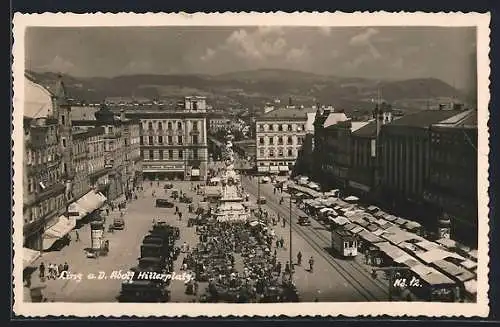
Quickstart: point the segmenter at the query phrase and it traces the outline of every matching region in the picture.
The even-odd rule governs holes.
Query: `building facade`
[[[207,124],[206,101],[205,97],[187,97],[173,110],[146,110],[126,111],[127,117],[140,121],[140,153],[143,160],[142,166],[143,178],[150,180],[178,179],[187,180],[205,180],[207,173],[208,152],[207,135]]]
[[[261,116],[256,119],[256,163],[258,172],[265,173],[287,173],[292,170],[295,164],[306,137],[307,132],[306,127],[308,120],[308,113],[315,112],[315,109],[280,108],[267,113]]]
[[[23,219],[24,247],[40,251],[43,250],[43,235],[47,225],[51,223],[64,213],[66,209],[65,186],[62,182],[62,168],[60,150],[60,145],[58,139],[58,120],[52,117],[48,118],[44,117],[31,118],[24,117],[24,139],[25,157],[23,169]]]
[[[450,222],[450,237],[477,248],[478,213],[477,182],[477,111],[469,110],[458,114],[447,120],[431,126],[430,132],[429,171],[429,178],[423,194],[425,201],[439,210],[441,220]],[[439,235],[445,237],[449,235]]]

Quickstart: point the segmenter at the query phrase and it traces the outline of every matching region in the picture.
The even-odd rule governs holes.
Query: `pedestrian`
[[[312,274],[313,270],[314,260],[312,256],[311,257],[309,260],[309,270]]]
[[[58,267],[59,268],[57,264],[54,264],[53,267],[54,279],[58,278],[59,276],[59,271]]]
[[[69,270],[69,266],[67,262],[65,262],[63,267],[63,271],[68,272]]]
[[[64,268],[63,264],[60,263],[58,266],[58,278],[60,275],[64,270]]]
[[[290,274],[290,263],[287,261],[285,265],[285,274]]]
[[[156,225],[156,220],[154,217],[152,220],[152,224],[153,226]]]
[[[79,233],[77,229],[75,232],[76,240],[76,242],[79,242],[80,240]]]
[[[178,216],[179,214],[179,221],[183,220],[182,219],[182,212],[179,211]]]
[[[277,217],[277,223],[280,223],[280,215],[278,212]]]
[[[299,266],[301,265],[302,255],[303,254],[299,251],[297,255],[297,262]]]
[[[284,246],[284,239],[282,236],[280,239],[281,244],[281,248],[285,247]]]
[[[175,213],[178,214],[179,210],[179,209],[176,205],[175,207]]]
[[[41,262],[41,264],[39,266],[39,276],[42,281],[45,277],[45,266],[43,262]]]

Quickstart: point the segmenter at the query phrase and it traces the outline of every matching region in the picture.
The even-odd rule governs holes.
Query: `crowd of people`
[[[207,292],[202,295],[202,301],[243,303],[252,302],[283,302],[298,300],[294,285],[290,280],[290,265],[282,272],[282,264],[277,259],[276,249],[272,250],[275,237],[265,225],[250,226],[248,222],[241,221],[223,222],[212,220],[198,227],[199,242],[195,248],[190,251],[183,262],[183,268],[195,272],[197,282],[208,282]]]

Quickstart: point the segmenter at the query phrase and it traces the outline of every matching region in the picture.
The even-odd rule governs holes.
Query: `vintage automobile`
[[[189,204],[193,202],[193,198],[191,197],[189,197],[183,194],[180,198],[181,199],[179,199],[181,203],[185,203]]]
[[[178,189],[171,189],[171,197],[175,199],[177,199],[178,198],[180,193]]]
[[[267,183],[271,182],[271,179],[269,177],[265,176],[261,178],[260,182],[264,184]]]
[[[266,204],[267,201],[265,197],[263,196],[259,197],[259,198],[257,202],[257,204]]]
[[[125,227],[125,222],[123,218],[124,217],[115,217],[113,220],[113,230],[123,230]]]
[[[167,190],[168,189],[172,189],[173,188],[173,184],[172,183],[168,183],[164,185],[164,189]]]
[[[144,268],[139,266],[131,269],[134,275],[131,279],[124,280],[121,285],[121,291],[118,298],[119,302],[132,302],[136,303],[147,302],[151,303],[160,302],[167,302],[169,299],[169,294],[166,288],[167,283],[160,280],[140,279],[140,272],[149,272],[154,270],[154,267],[148,267]]]
[[[310,219],[309,216],[305,215],[306,214],[301,214],[298,219],[298,224],[302,226],[307,226],[311,225]]]
[[[157,199],[156,202],[156,207],[171,208],[173,208],[175,204],[166,199]]]

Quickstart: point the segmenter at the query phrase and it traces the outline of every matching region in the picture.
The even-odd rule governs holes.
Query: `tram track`
[[[349,284],[362,296],[368,301],[375,300],[381,300],[380,296],[374,293],[380,292],[385,296],[389,293],[377,283],[369,276],[365,272],[362,267],[356,267],[354,263],[345,261],[340,262],[334,259],[326,249],[330,247],[330,242],[319,232],[315,230],[312,226],[308,229],[304,229],[292,223],[292,230],[303,238],[321,257],[325,259],[328,264]],[[267,191],[261,192],[261,194],[266,195],[267,201],[266,205],[272,210],[280,213],[290,224],[289,214],[288,210],[280,205],[269,195]],[[258,189],[258,185],[254,185],[251,181],[244,181],[249,190],[253,190],[253,195],[256,196]],[[298,211],[292,207],[292,218],[298,218]],[[379,292],[375,292],[365,285],[370,285],[375,288]],[[311,237],[311,233],[318,238]],[[355,273],[351,272],[349,268],[353,269]],[[317,239],[324,241],[320,243]]]

